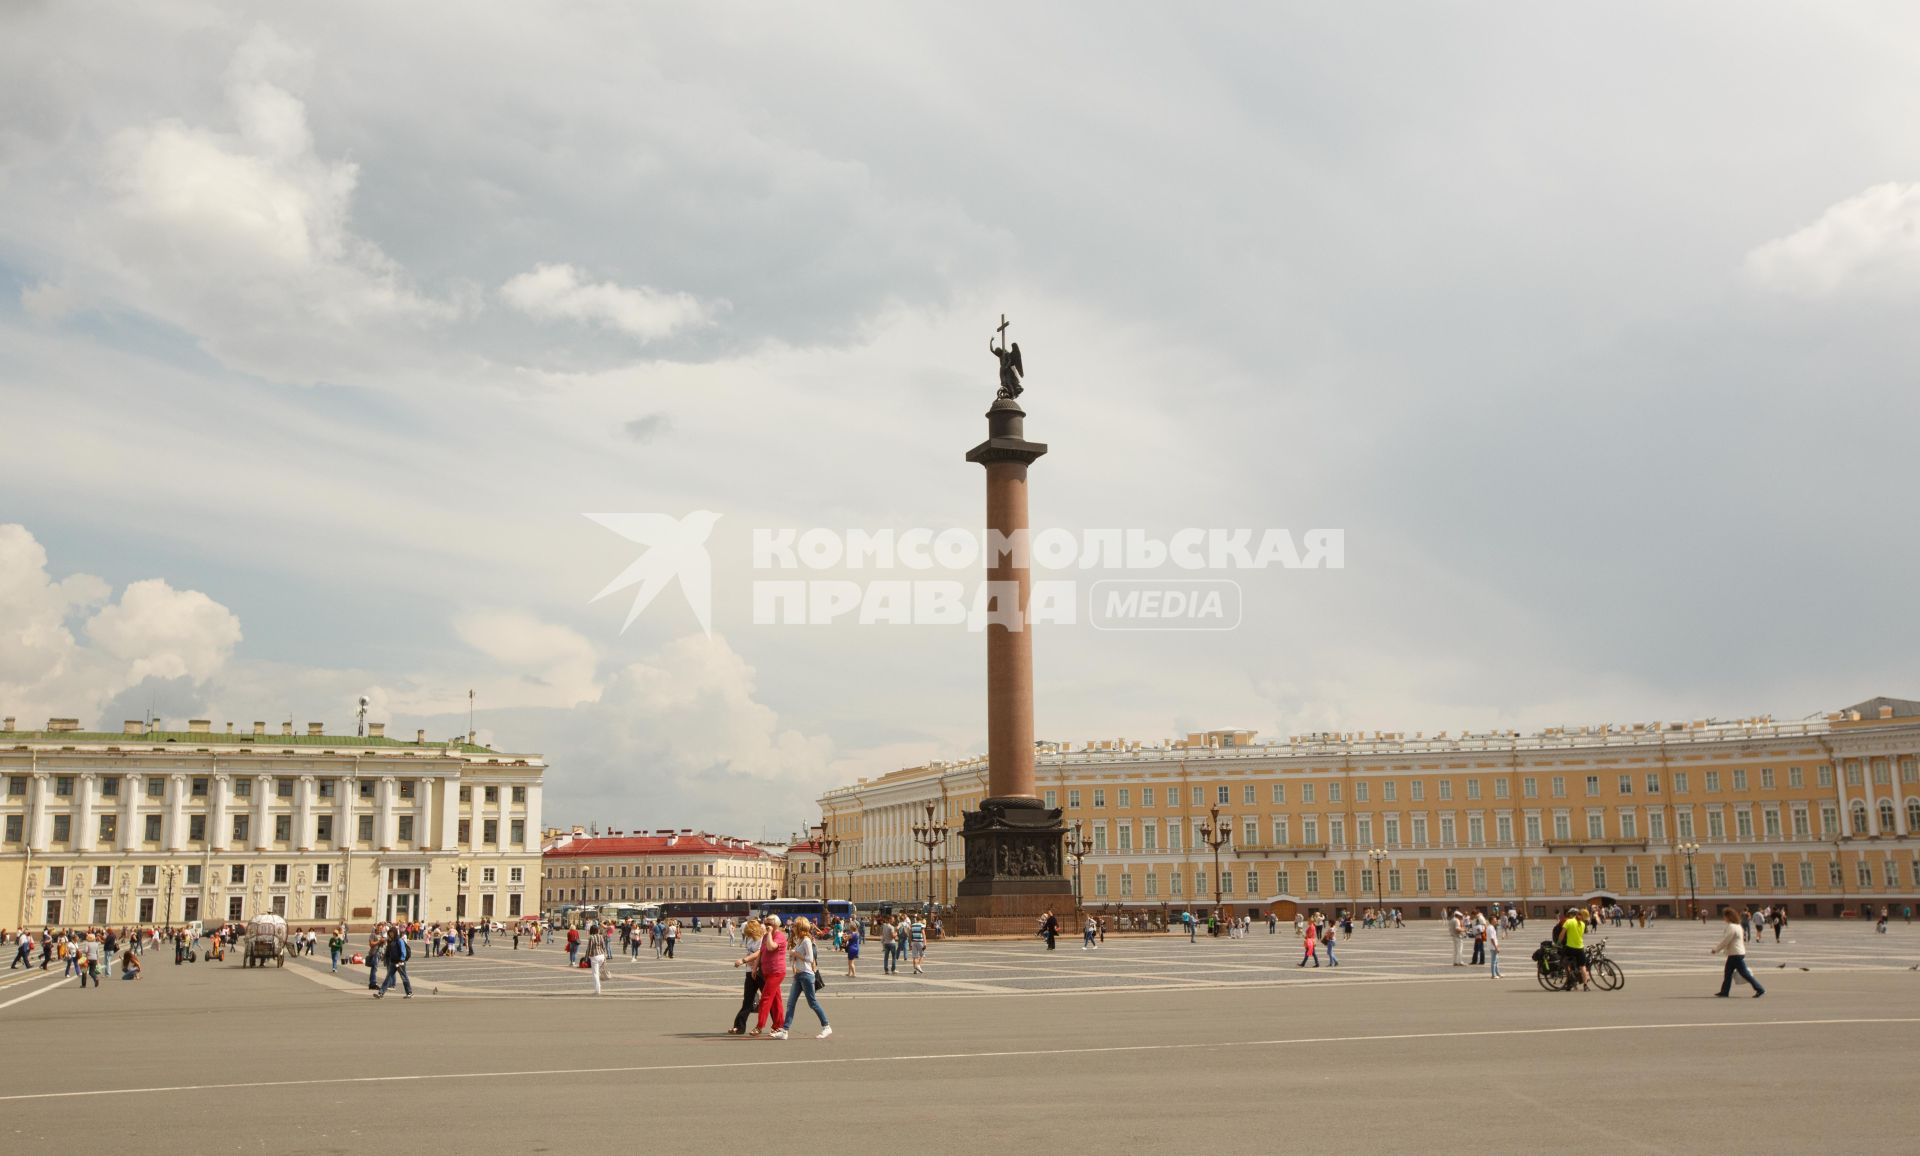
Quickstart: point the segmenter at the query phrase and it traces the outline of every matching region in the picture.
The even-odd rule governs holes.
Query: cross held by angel
[[[1007,343],[1006,334],[1009,324],[1004,314],[997,329],[999,344],[995,345],[995,338],[989,337],[989,350],[998,359],[1000,383],[997,393],[999,398],[1015,399],[1023,392],[1022,380],[1024,371],[1019,343]]]

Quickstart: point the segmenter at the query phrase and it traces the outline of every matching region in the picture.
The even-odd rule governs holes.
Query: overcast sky
[[[1036,634],[1036,717],[1043,738],[1162,738],[1191,728],[1456,730],[1826,710],[1879,693],[1920,697],[1916,616],[1920,324],[1920,17],[1910,5],[1331,6],[997,5],[61,4],[0,2],[0,712],[21,717],[320,720],[349,733],[358,694],[396,731],[464,732],[470,688],[483,738],[550,756],[549,819],[782,835],[814,815],[817,792],[860,775],[985,749],[982,638],[950,627],[756,627],[746,592],[752,527],[966,528],[981,520],[981,469],[964,461],[996,382],[984,342],[1004,312],[1025,352],[1038,526],[1343,528],[1345,569],[1244,574],[1245,621],[1232,633],[1118,633],[1063,626]],[[582,513],[715,511],[712,637],[670,588],[622,634],[629,597],[588,601],[641,551]]]

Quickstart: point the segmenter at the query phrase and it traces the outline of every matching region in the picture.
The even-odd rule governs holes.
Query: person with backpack
[[[375,992],[375,998],[383,998],[387,991],[391,989],[397,976],[401,983],[404,999],[410,999],[412,994],[406,966],[412,952],[408,939],[396,929],[385,944],[384,957],[388,969],[386,979]]]
[[[1339,963],[1335,954],[1335,943],[1337,936],[1337,923],[1330,919],[1322,926],[1320,941],[1326,952],[1329,966],[1338,967]]]

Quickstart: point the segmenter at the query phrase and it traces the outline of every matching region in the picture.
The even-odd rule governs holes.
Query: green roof
[[[430,750],[452,749],[466,755],[506,754],[489,747],[463,742],[416,742],[384,736],[283,735],[246,733],[157,731],[134,734],[115,732],[16,730],[0,732],[0,746],[23,741],[54,743],[107,743],[125,745],[149,745],[171,743],[186,745],[229,745],[265,748],[290,746]]]

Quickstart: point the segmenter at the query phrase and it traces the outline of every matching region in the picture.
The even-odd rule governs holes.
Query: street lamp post
[[[1220,823],[1219,808],[1216,803],[1210,810],[1210,821],[1199,824],[1198,832],[1203,842],[1212,849],[1214,860],[1214,915],[1216,928],[1222,917],[1222,880],[1220,872],[1220,851],[1231,839],[1230,825]]]
[[[1384,862],[1390,857],[1388,851],[1380,847],[1369,849],[1368,856],[1373,865],[1374,880],[1376,885],[1376,918],[1381,920],[1379,926],[1385,927],[1384,914],[1383,881]]]
[[[925,822],[912,825],[911,829],[914,839],[927,851],[926,907],[930,914],[933,907],[932,898],[935,849],[945,844],[949,830],[947,824],[935,822],[935,804],[929,801],[925,806]]]
[[[162,872],[165,876],[167,881],[165,896],[165,907],[164,922],[166,933],[171,934],[172,900],[175,881],[181,872],[180,866],[176,864],[169,864],[162,867]]]
[[[1075,930],[1079,929],[1082,902],[1081,893],[1081,862],[1092,850],[1092,844],[1083,834],[1081,821],[1076,819],[1064,846],[1066,854],[1072,858],[1075,864],[1074,877],[1075,910],[1074,915]]]
[[[842,841],[830,834],[830,820],[824,817],[818,827],[819,833],[817,842],[822,858],[822,921],[824,925],[831,927],[830,896],[832,871],[831,862]]]
[[[1699,844],[1692,842],[1678,844],[1677,850],[1685,857],[1690,899],[1690,917],[1695,919],[1699,916],[1694,858],[1701,849]]]

